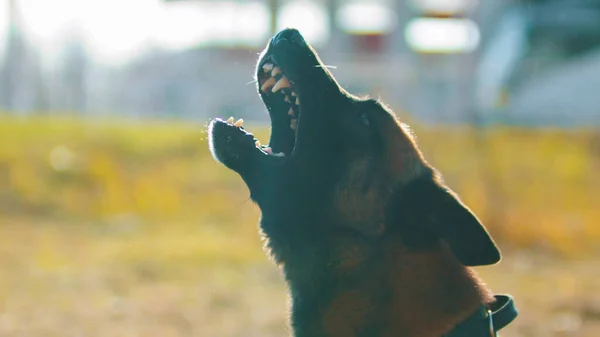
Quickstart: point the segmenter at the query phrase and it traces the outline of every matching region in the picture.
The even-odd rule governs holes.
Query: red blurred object
[[[374,53],[379,53],[384,50],[386,41],[389,36],[382,34],[362,34],[360,35],[353,35],[352,37],[355,50],[363,52]]]

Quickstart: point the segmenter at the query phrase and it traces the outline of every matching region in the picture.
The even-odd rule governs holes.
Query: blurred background
[[[287,294],[280,274],[263,251],[257,229],[259,214],[239,176],[216,163],[207,150],[206,123],[215,116],[243,118],[266,144],[268,137],[268,116],[252,82],[255,62],[271,35],[285,26],[299,29],[348,91],[382,98],[415,130],[426,157],[445,174],[446,181],[482,219],[503,249],[504,259],[498,266],[476,268],[496,293],[512,293],[522,313],[502,336],[600,336],[600,0],[229,0],[0,0],[0,336],[286,336]]]

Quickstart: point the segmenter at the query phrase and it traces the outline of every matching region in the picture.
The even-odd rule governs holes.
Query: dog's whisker
[[[318,68],[322,68],[337,69],[337,66],[331,65],[317,65],[314,67]]]

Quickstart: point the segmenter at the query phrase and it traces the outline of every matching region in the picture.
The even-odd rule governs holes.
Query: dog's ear
[[[423,225],[430,226],[431,230],[447,243],[453,253],[463,265],[469,266],[486,265],[494,264],[500,261],[501,257],[500,251],[484,226],[476,216],[459,198],[455,193],[445,186],[438,186],[431,191],[432,213],[432,219]]]
[[[438,178],[420,178],[401,188],[399,195],[394,198],[393,213],[403,237],[409,240],[408,245],[421,245],[425,242],[429,242],[442,240],[447,243],[451,251],[462,264],[468,266],[490,265],[499,262],[501,258],[500,252],[487,230],[474,213],[461,201],[457,195],[446,186]]]

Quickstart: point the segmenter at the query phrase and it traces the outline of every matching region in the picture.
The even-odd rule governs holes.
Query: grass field
[[[239,177],[215,163],[208,153],[203,124],[161,123],[100,123],[66,120],[0,118],[0,336],[286,336],[287,297],[278,271],[263,253],[257,231],[258,213]],[[600,335],[600,207],[600,135],[591,131],[496,129],[475,135],[469,128],[415,129],[425,154],[485,222],[504,250],[505,259],[499,265],[477,269],[496,292],[514,294],[522,315],[501,335],[506,336],[558,336],[595,337]]]

